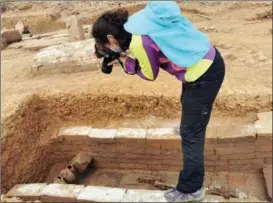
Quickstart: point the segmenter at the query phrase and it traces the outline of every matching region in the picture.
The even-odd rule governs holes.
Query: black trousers
[[[200,77],[197,81],[183,84],[183,90],[181,98],[182,106],[182,115],[180,129],[180,134],[182,138],[183,166],[183,168],[180,173],[178,183],[176,187],[180,192],[187,193],[192,193],[202,188],[204,177],[204,146],[206,129],[210,119],[213,104],[221,86],[225,75],[225,64],[220,52],[216,49],[216,55],[214,61],[208,71]]]

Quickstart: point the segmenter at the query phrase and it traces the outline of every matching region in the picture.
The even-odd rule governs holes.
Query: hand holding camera
[[[115,52],[111,50],[107,50],[99,49],[95,44],[95,55],[99,58],[103,58],[102,66],[101,68],[102,72],[106,74],[110,74],[112,71],[113,65],[117,63],[118,63],[124,68],[123,64],[124,64],[126,59],[126,55],[118,52]]]

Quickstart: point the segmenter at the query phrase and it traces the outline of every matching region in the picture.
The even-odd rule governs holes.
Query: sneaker
[[[184,193],[177,191],[179,190],[173,189],[169,189],[171,190],[167,190],[164,194],[165,199],[169,202],[201,202],[204,198],[204,193],[202,189],[199,190],[194,193]]]

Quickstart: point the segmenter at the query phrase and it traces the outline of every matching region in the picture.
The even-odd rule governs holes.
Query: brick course
[[[82,150],[91,152],[96,164],[97,168],[113,168],[113,167],[125,169],[169,170],[179,171],[182,166],[182,159],[181,138],[176,132],[175,128],[137,129],[131,128],[109,129],[97,129],[86,126],[77,126],[75,127],[63,128],[59,130],[58,136],[55,139],[56,152],[54,154],[55,158],[61,157],[63,153],[70,156],[74,153],[78,152]],[[227,126],[221,129],[221,126],[210,126],[207,131],[207,136],[205,144],[205,164],[206,170],[213,171],[247,170],[260,169],[266,165],[272,164],[272,143],[267,140],[270,139],[268,127],[267,130],[267,139],[259,137],[259,129],[256,136],[254,126],[242,126],[241,128],[235,125],[233,130],[229,131]],[[220,138],[216,136],[222,132],[224,135]],[[263,125],[264,120],[260,120],[258,125]],[[234,133],[230,138],[227,135]],[[265,128],[262,132],[264,134]]]

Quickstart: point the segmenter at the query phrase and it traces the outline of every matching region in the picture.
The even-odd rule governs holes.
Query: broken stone
[[[71,42],[75,41],[84,40],[85,38],[85,32],[81,23],[77,18],[76,16],[71,16],[68,20],[67,18],[66,27],[68,31],[69,38]]]
[[[74,72],[85,70],[98,70],[96,64],[100,63],[100,61],[94,54],[95,51],[94,46],[94,39],[87,39],[87,40],[76,42],[66,43],[61,45],[57,45],[45,48],[41,50],[34,56],[32,68],[37,70],[46,69],[55,69],[60,70],[65,68],[66,69],[72,68]]]
[[[84,152],[80,152],[72,161],[72,165],[74,165],[74,166],[79,173],[83,173],[91,162],[92,160],[92,156],[89,154]]]
[[[6,30],[1,32],[1,37],[5,39],[7,43],[8,44],[15,43],[13,42],[18,42],[22,40],[22,36],[18,30],[14,29],[9,29],[11,30]]]

